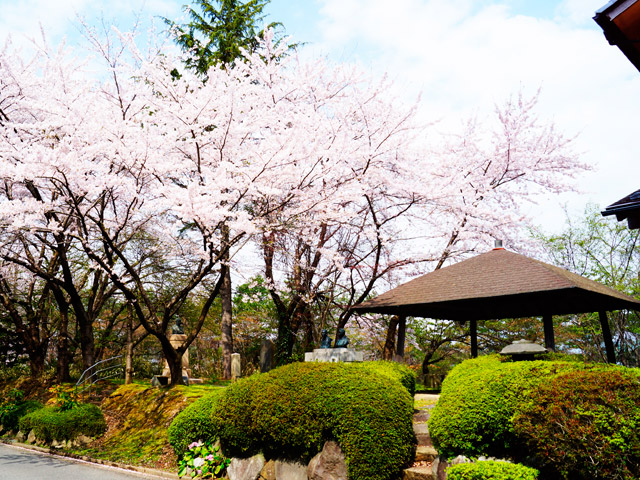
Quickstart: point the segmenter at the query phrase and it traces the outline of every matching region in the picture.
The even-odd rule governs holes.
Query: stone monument
[[[180,317],[176,317],[175,323],[171,330],[169,340],[172,346],[177,349],[179,347],[184,343],[187,337],[183,330],[182,321]],[[188,385],[191,383],[203,383],[202,379],[191,378],[191,370],[189,367],[189,352],[187,348],[182,356],[182,373],[184,384]],[[161,375],[157,375],[153,377],[151,382],[153,386],[166,385],[168,384],[171,377],[171,374],[167,360],[165,358],[164,361],[163,370]]]
[[[347,348],[349,341],[343,328],[337,331],[335,348],[331,348],[331,340],[326,329],[322,331],[321,348],[317,348],[310,352],[305,352],[305,362],[363,362],[363,352],[358,352],[352,348]]]

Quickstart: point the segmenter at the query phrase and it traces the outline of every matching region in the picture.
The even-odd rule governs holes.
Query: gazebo
[[[552,316],[556,315],[598,312],[606,350],[608,362],[615,363],[614,348],[606,312],[621,309],[640,310],[640,301],[601,284],[565,270],[501,248],[496,248],[488,252],[432,272],[414,279],[355,307],[355,311],[397,315],[401,318],[398,334],[398,353],[402,354],[404,347],[404,327],[406,316],[414,316],[470,323],[471,351],[473,357],[477,356],[477,322],[482,320],[529,317],[543,317],[545,347],[555,351],[555,345]]]

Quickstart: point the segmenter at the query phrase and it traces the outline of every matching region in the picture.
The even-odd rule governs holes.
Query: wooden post
[[[406,316],[399,316],[397,338],[396,355],[403,359],[404,356],[405,343],[406,327]]]
[[[602,311],[598,313],[601,326],[606,352],[607,359],[607,363],[616,363],[614,347],[611,334],[607,315],[606,311]]]
[[[477,320],[470,320],[470,336],[471,350],[471,354],[472,358],[477,358],[478,354],[477,328]]]
[[[552,315],[544,315],[543,318],[544,333],[545,341],[545,347],[551,351],[555,351],[555,344],[553,324],[553,320]]]

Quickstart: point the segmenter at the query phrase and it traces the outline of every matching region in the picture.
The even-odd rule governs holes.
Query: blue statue
[[[344,328],[340,328],[337,333],[337,335],[335,345],[336,348],[345,348],[347,347],[349,343],[349,339],[347,337],[345,333],[345,329]]]
[[[321,343],[320,348],[326,349],[331,348],[332,340],[332,338],[328,337],[328,331],[324,328],[321,333]]]

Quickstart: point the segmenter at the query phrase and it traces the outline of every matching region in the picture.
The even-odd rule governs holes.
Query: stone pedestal
[[[262,340],[261,346],[260,359],[260,372],[263,373],[267,372],[272,369],[273,360],[274,352],[274,345],[273,341],[269,340]]]
[[[169,340],[172,346],[176,349],[182,345],[187,338],[187,335],[183,334],[172,334],[169,336]],[[191,371],[189,367],[189,354],[187,349],[182,356],[182,373],[183,377],[191,378]],[[169,366],[165,358],[164,360],[164,366],[162,376],[171,377]]]
[[[232,353],[231,356],[231,381],[235,381],[241,378],[241,355],[238,353]]]
[[[364,360],[363,356],[363,352],[358,352],[352,348],[332,348],[324,349],[314,349],[314,352],[305,352],[305,362],[361,362]]]

